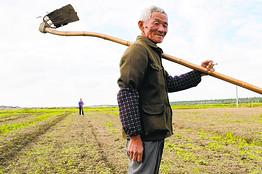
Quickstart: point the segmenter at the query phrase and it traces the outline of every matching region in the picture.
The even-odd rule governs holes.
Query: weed
[[[169,174],[171,170],[173,164],[172,161],[168,160],[162,160],[161,162],[160,169],[161,173],[164,174]]]

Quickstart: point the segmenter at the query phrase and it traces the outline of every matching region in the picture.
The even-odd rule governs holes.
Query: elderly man
[[[141,31],[141,35],[137,37],[137,41],[127,49],[122,57],[120,64],[120,77],[117,82],[120,88],[117,96],[120,114],[120,118],[124,132],[127,138],[127,153],[129,157],[128,173],[136,174],[158,174],[164,145],[164,139],[172,135],[172,111],[169,103],[168,92],[174,92],[184,90],[198,85],[201,80],[202,73],[198,71],[192,71],[179,76],[171,76],[167,73],[162,65],[161,58],[163,51],[156,45],[162,42],[168,30],[168,17],[164,10],[158,7],[153,6],[145,10],[138,24]],[[210,59],[200,65],[212,71],[214,64]]]

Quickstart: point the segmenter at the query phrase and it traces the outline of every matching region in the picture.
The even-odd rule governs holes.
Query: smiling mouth
[[[164,37],[164,35],[158,35],[158,34],[155,36],[160,37]]]
[[[163,33],[156,33],[156,36],[161,37],[165,37],[165,34]]]

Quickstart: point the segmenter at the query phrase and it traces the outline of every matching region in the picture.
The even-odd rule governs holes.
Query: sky
[[[39,33],[38,28],[44,15],[67,4],[72,4],[78,14],[80,20],[58,29],[65,31],[90,31],[109,35],[133,42],[140,33],[137,23],[143,9],[153,5],[163,8],[168,15],[169,30],[163,42],[159,45],[165,53],[178,57],[198,65],[206,59],[211,59],[218,63],[216,71],[252,84],[262,88],[262,0],[218,0],[214,1],[206,0],[175,0],[171,1],[155,0],[134,0],[130,1],[122,0],[112,0],[108,1],[98,0],[94,1],[88,0],[70,0],[43,1],[29,0],[25,1],[19,0],[0,1],[1,26],[0,31],[0,77],[1,81],[0,90],[0,105],[27,107],[77,106],[79,98],[83,98],[86,106],[97,105],[113,105],[117,104],[116,96],[119,89],[117,83],[119,75],[119,64],[121,56],[127,47],[116,43],[97,38],[87,37],[65,37]],[[176,101],[214,99],[235,98],[238,90],[238,97],[261,97],[260,94],[236,86],[210,76],[205,76],[197,87],[174,93],[169,94],[170,101]],[[179,75],[191,71],[190,69],[163,59],[163,65],[170,75]]]

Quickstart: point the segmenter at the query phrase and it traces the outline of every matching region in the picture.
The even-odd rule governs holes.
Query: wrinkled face
[[[142,36],[146,37],[155,43],[161,43],[167,33],[168,29],[168,19],[166,14],[158,12],[153,12],[150,18],[146,21],[139,21],[139,27],[142,32]]]

